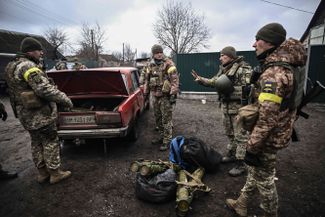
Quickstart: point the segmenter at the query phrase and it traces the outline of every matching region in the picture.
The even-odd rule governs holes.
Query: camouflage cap
[[[161,45],[156,44],[152,46],[151,50],[152,54],[163,53],[163,49]]]
[[[272,44],[276,46],[278,46],[284,42],[286,38],[286,31],[282,25],[278,23],[269,23],[261,28],[257,33],[256,36],[256,40],[261,39]]]
[[[43,50],[41,43],[36,39],[32,37],[26,37],[26,39],[25,37],[21,43],[20,50],[23,54],[24,53],[37,50]]]

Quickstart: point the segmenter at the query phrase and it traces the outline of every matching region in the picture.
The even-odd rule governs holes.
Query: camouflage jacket
[[[254,153],[269,149],[280,149],[287,146],[289,144],[292,132],[294,121],[296,117],[296,110],[290,111],[288,108],[282,111],[280,107],[282,99],[289,97],[292,93],[293,89],[293,75],[292,71],[282,66],[272,66],[265,69],[265,70],[258,80],[256,86],[256,91],[254,95],[256,103],[259,108],[259,116],[255,126],[254,127],[249,140],[247,149]],[[290,38],[281,44],[276,50],[266,57],[264,65],[271,62],[282,61],[287,62],[293,65],[300,66],[305,65],[306,53],[302,44],[297,40]]]
[[[26,130],[36,130],[53,123],[57,118],[57,110],[56,103],[62,104],[65,107],[72,107],[72,102],[66,95],[66,94],[58,90],[56,86],[50,82],[46,73],[39,69],[38,65],[35,62],[24,56],[17,56],[14,60],[9,63],[5,69],[5,73],[11,104],[16,116],[17,116]],[[25,97],[27,92],[31,98],[36,99],[37,105],[27,107],[29,99]]]
[[[153,58],[149,63],[146,67],[145,66],[146,71],[144,75],[144,92],[145,94],[149,94],[149,92],[152,92],[154,96],[159,97],[164,96],[177,95],[177,94],[179,90],[179,78],[178,73],[176,67],[173,62],[169,59],[167,59],[167,58],[163,60],[161,64],[157,65]]]
[[[224,100],[223,96],[220,96],[220,98],[223,103],[223,109],[224,113],[237,114],[240,107],[242,107],[241,100],[243,97],[242,87],[250,84],[250,78],[252,73],[252,69],[250,65],[244,61],[242,55],[229,64],[224,67],[220,64],[218,73],[213,77],[209,79],[208,78],[200,77],[199,83],[205,86],[210,87],[215,87],[217,79],[223,74],[227,75],[233,83],[235,90],[230,97],[230,100]]]

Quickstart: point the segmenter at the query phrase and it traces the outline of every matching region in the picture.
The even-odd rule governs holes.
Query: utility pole
[[[123,42],[122,55],[122,61],[124,64],[124,44]]]
[[[92,52],[94,55],[95,57],[95,50],[94,47],[95,49],[94,44],[94,33],[92,28],[91,31],[91,40]]]

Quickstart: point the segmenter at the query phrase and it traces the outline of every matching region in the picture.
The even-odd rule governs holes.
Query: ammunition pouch
[[[156,77],[150,77],[149,83],[149,87],[151,88],[155,87],[160,86],[160,80],[158,76],[154,76]]]
[[[224,95],[228,96],[233,93],[235,89],[231,80],[227,76],[223,74],[217,80],[215,84],[217,91],[220,95]]]
[[[171,90],[171,83],[167,80],[165,80],[162,87],[162,92],[165,94],[169,94]]]
[[[29,109],[33,109],[40,108],[43,104],[41,100],[34,92],[35,91],[25,91],[20,94],[22,103],[24,107],[25,108]]]
[[[238,111],[238,116],[237,114],[238,119],[238,123],[244,130],[249,131],[251,132],[253,129],[258,119],[259,113],[259,109],[257,105],[253,104],[249,104],[240,108]]]

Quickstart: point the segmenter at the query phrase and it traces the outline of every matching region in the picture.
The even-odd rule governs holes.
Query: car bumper
[[[127,135],[128,131],[128,125],[127,127],[111,129],[99,129],[79,130],[58,130],[58,134],[59,138],[64,139],[83,138],[109,138],[124,137]]]

